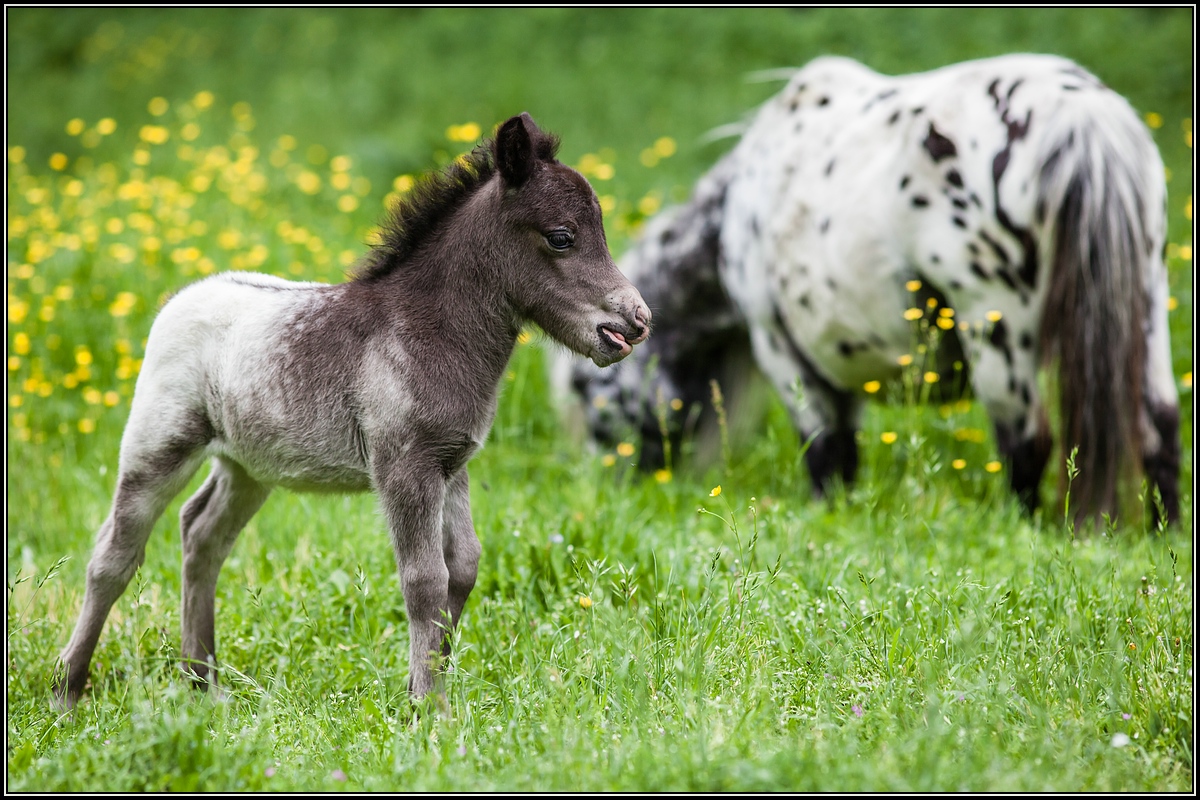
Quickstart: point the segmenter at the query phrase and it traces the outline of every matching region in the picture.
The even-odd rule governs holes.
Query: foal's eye
[[[574,238],[571,232],[566,229],[557,229],[546,234],[545,238],[548,244],[556,250],[563,251],[571,247],[574,242]]]

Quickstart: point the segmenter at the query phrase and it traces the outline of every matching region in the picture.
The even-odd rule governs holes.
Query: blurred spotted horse
[[[944,375],[954,361],[991,417],[1012,490],[1031,513],[1053,442],[1036,374],[1040,364],[1057,363],[1064,454],[1078,447],[1071,502],[1082,518],[1115,512],[1120,477],[1140,466],[1161,497],[1161,510],[1171,522],[1178,518],[1179,414],[1168,339],[1164,167],[1150,135],[1128,102],[1072,61],[1050,56],[1010,55],[905,76],[885,77],[848,58],[821,57],[799,71],[755,114],[735,148],[699,181],[689,202],[656,216],[620,265],[653,309],[657,328],[647,347],[605,371],[580,363],[569,373],[595,439],[610,445],[636,426],[643,432],[643,467],[661,458],[663,421],[675,442],[690,419],[712,415],[709,382],[718,378],[729,402],[752,360],[779,392],[806,446],[805,457],[817,496],[836,478],[853,481],[858,459],[855,435],[867,390],[902,374],[898,361],[913,348],[913,329],[904,312],[931,299],[955,313],[939,347]]]

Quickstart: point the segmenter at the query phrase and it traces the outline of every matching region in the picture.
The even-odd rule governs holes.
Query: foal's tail
[[[1145,435],[1142,426],[1148,368],[1147,339],[1156,297],[1165,303],[1166,277],[1161,252],[1166,233],[1164,168],[1151,136],[1128,102],[1100,85],[1070,95],[1051,120],[1040,145],[1039,223],[1045,225],[1041,256],[1052,270],[1041,326],[1041,358],[1058,361],[1064,455],[1078,448],[1075,464],[1079,472],[1070,485],[1071,503],[1080,519],[1116,512],[1119,478],[1137,473]]]

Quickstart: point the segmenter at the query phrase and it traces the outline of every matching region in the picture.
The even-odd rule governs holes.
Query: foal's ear
[[[529,114],[525,112],[506,121],[499,129],[496,139],[496,154],[497,162],[502,178],[510,187],[517,188],[523,185],[533,173],[536,163],[536,157],[534,139],[541,133]]]

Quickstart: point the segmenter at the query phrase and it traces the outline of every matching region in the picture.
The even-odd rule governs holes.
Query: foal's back
[[[262,483],[300,489],[365,490],[370,487],[365,453],[350,397],[356,390],[366,350],[349,346],[354,339],[367,339],[366,325],[349,311],[345,286],[293,282],[261,274],[237,273],[214,276],[184,289],[163,308],[151,331],[121,455],[127,463],[151,457],[138,437],[149,430],[171,425],[200,439],[206,455],[223,456],[241,465],[251,476]],[[154,425],[132,424],[148,418],[159,421]]]

